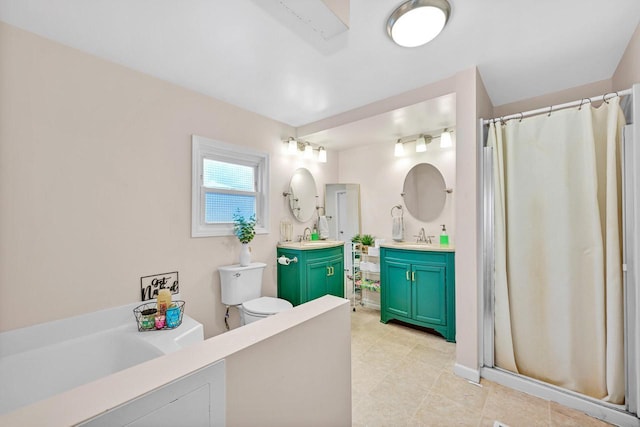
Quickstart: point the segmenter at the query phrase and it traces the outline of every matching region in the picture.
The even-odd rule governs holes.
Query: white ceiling
[[[385,32],[386,18],[404,0],[351,0],[349,29],[327,40],[282,17],[279,0],[0,0],[0,20],[109,60],[205,94],[296,127],[308,124],[442,79],[477,65],[494,106],[500,105],[611,77],[640,19],[640,0],[451,0],[452,15],[443,33],[427,45],[412,49],[395,46]]]

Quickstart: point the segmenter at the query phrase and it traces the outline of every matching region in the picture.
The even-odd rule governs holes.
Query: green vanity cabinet
[[[277,252],[278,257],[284,256],[290,259],[297,258],[298,262],[287,265],[277,264],[277,277],[278,297],[289,301],[295,306],[328,294],[344,298],[344,245],[330,247],[308,248],[301,245],[301,250],[289,247],[278,247]]]
[[[439,251],[411,250],[381,247],[381,320],[384,324],[393,319],[408,323],[433,329],[444,336],[447,341],[455,342],[455,300],[454,251]]]

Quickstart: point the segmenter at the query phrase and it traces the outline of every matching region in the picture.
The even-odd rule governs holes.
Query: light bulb
[[[397,141],[395,145],[394,154],[396,157],[403,156],[404,154],[404,150],[403,143],[400,142],[400,140]]]
[[[327,155],[326,151],[324,147],[320,147],[319,149],[318,156],[318,161],[322,163],[326,163],[327,161]]]
[[[417,152],[426,152],[426,141],[424,136],[422,135],[420,135],[416,141],[416,145],[415,150]]]
[[[440,138],[440,148],[449,148],[453,146],[452,141],[451,132],[450,132],[445,129],[441,135]]]
[[[289,140],[288,146],[288,150],[289,154],[295,155],[297,152],[297,142],[295,139],[291,138]]]
[[[312,146],[308,143],[307,143],[304,150],[304,158],[309,159],[311,159],[313,156],[313,150]]]

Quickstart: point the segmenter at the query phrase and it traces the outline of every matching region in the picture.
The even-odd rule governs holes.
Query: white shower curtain
[[[496,366],[593,397],[616,403],[624,403],[623,296],[621,274],[621,220],[620,141],[624,118],[619,106],[619,99],[615,98],[597,108],[587,107],[568,109],[520,120],[511,120],[503,125],[490,124],[488,145],[493,147],[495,198],[495,357]]]

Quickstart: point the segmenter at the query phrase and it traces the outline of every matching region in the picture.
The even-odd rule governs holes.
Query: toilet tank
[[[239,305],[246,301],[261,297],[263,271],[267,264],[256,262],[244,267],[238,264],[219,267],[219,271],[221,284],[221,300],[223,304],[228,306]]]

